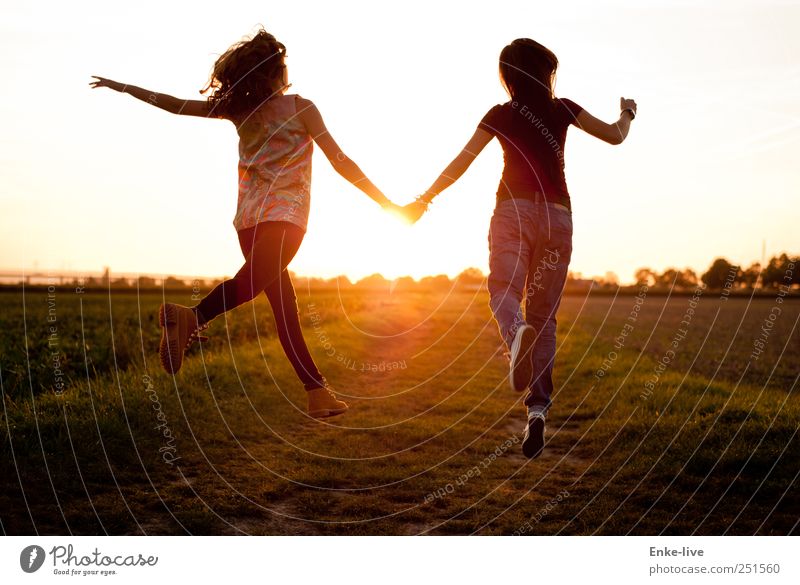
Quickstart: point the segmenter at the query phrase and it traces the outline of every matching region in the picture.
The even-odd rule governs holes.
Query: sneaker
[[[208,324],[198,325],[196,315],[191,308],[171,303],[163,303],[159,310],[159,322],[162,328],[162,336],[159,351],[161,364],[167,373],[174,374],[178,372],[181,367],[184,353],[194,341],[198,340],[202,341],[208,339],[199,335],[199,332],[208,328]]]
[[[531,326],[526,324],[519,327],[516,332],[511,348],[511,355],[509,379],[511,387],[514,391],[521,392],[527,389],[531,384],[533,377],[533,368],[532,351],[537,335],[537,331]]]
[[[525,456],[532,459],[538,457],[542,452],[544,447],[545,419],[545,414],[539,411],[529,412],[528,421],[526,425],[522,442],[522,451]]]
[[[338,400],[329,387],[325,386],[307,390],[308,404],[308,414],[314,418],[322,418],[334,416],[344,413],[348,410],[348,406],[345,402]]]

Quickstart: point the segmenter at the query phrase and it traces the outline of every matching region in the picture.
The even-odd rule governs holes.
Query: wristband
[[[436,194],[429,191],[427,191],[422,195],[421,195],[416,199],[423,202],[427,205],[430,205],[433,201],[433,200],[436,196]]]
[[[631,116],[631,120],[635,119],[636,115],[635,111],[631,108],[626,108],[622,110],[621,114],[625,113],[626,112],[630,112]]]

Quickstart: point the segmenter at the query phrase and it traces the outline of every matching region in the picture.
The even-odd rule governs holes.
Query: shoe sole
[[[530,326],[525,326],[520,336],[513,341],[519,341],[519,347],[516,352],[512,350],[512,355],[516,356],[516,359],[512,360],[509,377],[509,381],[512,389],[517,392],[521,392],[527,389],[531,384],[533,377],[532,350],[537,336],[536,330]]]
[[[524,455],[531,459],[538,457],[543,452],[544,444],[544,421],[540,418],[537,417],[529,426],[527,438],[522,442],[522,450]]]
[[[336,416],[345,413],[349,408],[344,408],[342,409],[328,409],[309,412],[309,415],[313,418],[318,418],[316,419],[325,418]]]
[[[162,329],[162,335],[159,348],[160,363],[165,371],[170,374],[175,374],[180,368],[182,364],[182,351],[177,351],[174,357],[170,351],[168,328],[169,325],[177,325],[177,316],[174,304],[166,303],[159,308],[159,323]]]

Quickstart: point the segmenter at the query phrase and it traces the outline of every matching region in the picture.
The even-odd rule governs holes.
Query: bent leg
[[[217,316],[251,300],[272,283],[280,278],[282,272],[297,252],[302,241],[304,233],[298,226],[285,222],[263,222],[252,228],[239,232],[240,244],[245,255],[245,262],[234,277],[225,281],[216,287],[195,306],[199,321],[208,322]]]

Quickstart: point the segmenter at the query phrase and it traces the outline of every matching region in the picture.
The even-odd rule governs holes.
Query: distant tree
[[[636,280],[636,284],[640,286],[645,285],[650,286],[654,286],[657,281],[657,275],[652,269],[645,267],[636,270],[634,275]]]
[[[168,276],[163,283],[165,288],[185,288],[186,284],[184,281],[179,279],[172,276]]]
[[[729,288],[735,280],[740,277],[741,269],[737,266],[733,265],[724,258],[717,258],[712,264],[708,271],[703,274],[701,278],[702,282],[712,289],[721,289],[725,287],[727,281]]]
[[[327,282],[334,286],[335,286],[341,289],[350,288],[354,286],[348,277],[343,275],[340,275],[335,277],[328,280]]]
[[[419,287],[424,290],[435,290],[439,291],[448,290],[452,287],[452,281],[447,276],[442,274],[443,275],[429,276],[422,278],[419,284]]]
[[[355,286],[359,288],[380,289],[389,289],[389,282],[382,274],[377,273],[368,276],[356,282]]]
[[[689,268],[685,268],[678,277],[681,282],[681,286],[688,287],[696,287],[700,282],[699,278],[695,271]]]
[[[461,272],[455,279],[457,287],[473,287],[482,285],[485,279],[483,272],[479,269],[471,267]]]
[[[741,270],[737,283],[742,287],[751,289],[756,287],[762,268],[760,263],[755,263],[742,272]]]
[[[140,276],[137,280],[139,288],[144,289],[151,288],[155,288],[156,282],[154,278],[145,276]]]
[[[390,292],[407,291],[413,290],[416,288],[417,284],[414,279],[409,276],[404,276],[396,279],[390,282],[389,286]]]
[[[656,276],[656,285],[663,287],[667,287],[680,286],[677,280],[680,274],[679,271],[674,268],[668,268],[659,275]]]
[[[662,273],[656,276],[656,285],[663,287],[688,288],[695,287],[698,283],[698,278],[696,274],[692,269],[688,268],[681,270],[674,268],[668,268]]]
[[[780,256],[771,258],[767,266],[762,273],[762,282],[764,286],[777,287],[781,285],[790,285],[800,283],[800,258],[791,259],[786,253],[782,253]]]
[[[619,279],[617,274],[611,271],[606,271],[603,281],[606,284],[615,286],[619,284]]]

